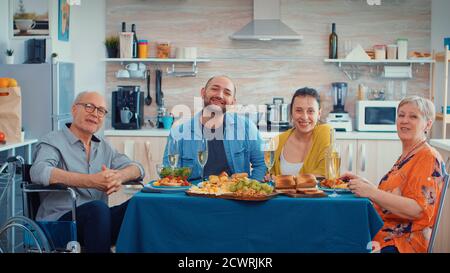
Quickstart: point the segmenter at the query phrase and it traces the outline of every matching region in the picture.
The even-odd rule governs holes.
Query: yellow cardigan
[[[331,126],[327,124],[321,124],[316,126],[313,130],[312,141],[312,146],[305,159],[302,167],[299,171],[299,174],[312,174],[321,175],[325,176],[325,157],[327,149],[330,144],[330,132]],[[289,137],[294,131],[294,128],[275,136],[275,140],[278,144],[277,148],[275,152],[275,156],[274,165],[272,169],[272,174],[277,175],[281,175],[280,164],[280,158],[283,148]]]

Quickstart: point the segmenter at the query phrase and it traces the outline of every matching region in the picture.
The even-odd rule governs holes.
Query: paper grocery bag
[[[7,142],[21,142],[22,113],[21,100],[21,92],[20,87],[11,87],[7,88],[0,88],[0,131],[5,133]]]

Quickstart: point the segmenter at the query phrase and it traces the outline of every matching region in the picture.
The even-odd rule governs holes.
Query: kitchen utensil
[[[289,120],[290,114],[289,116],[290,105],[284,102],[284,98],[280,97],[273,97],[273,104],[267,104],[267,125],[268,129],[273,130],[279,129],[277,130],[283,131],[290,128]]]
[[[120,112],[120,116],[121,122],[126,124],[130,123],[131,117],[132,119],[133,114],[129,109],[128,107],[124,107]]]
[[[152,101],[152,98],[150,94],[150,70],[148,70],[147,73],[147,78],[146,76],[147,84],[147,95],[145,99],[145,104],[147,105],[151,105]]]
[[[139,70],[139,65],[136,63],[130,63],[129,65],[128,63],[125,67],[126,69],[130,71],[134,71]]]
[[[347,96],[348,84],[345,82],[333,82],[331,92],[333,99],[333,111],[330,112],[327,118],[327,122],[337,131],[353,131],[351,119],[348,113],[344,110],[346,97]]]
[[[130,70],[129,73],[131,78],[144,78],[145,76],[145,72],[147,71],[143,70]]]
[[[118,70],[116,73],[116,77],[119,78],[129,78],[130,76],[130,74],[128,70],[120,69],[122,70]]]
[[[162,71],[158,69],[158,70],[155,71],[155,76],[156,74],[155,80],[156,102],[159,107],[163,106],[164,105],[163,100],[164,95],[162,91]]]
[[[344,82],[333,82],[332,85],[333,108],[332,114],[333,113],[347,113],[344,109],[346,97],[347,95],[347,90],[348,84]]]

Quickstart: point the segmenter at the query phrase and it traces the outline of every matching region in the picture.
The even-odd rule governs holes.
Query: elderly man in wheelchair
[[[30,170],[30,178],[33,183],[51,187],[56,185],[71,189],[72,194],[58,190],[40,192],[40,203],[35,220],[45,222],[51,221],[62,222],[69,222],[76,219],[76,233],[83,250],[87,252],[108,252],[115,243],[124,217],[128,202],[110,208],[107,203],[108,196],[120,189],[123,183],[144,178],[144,169],[139,163],[132,161],[126,156],[120,153],[101,137],[95,134],[102,126],[107,113],[105,100],[98,92],[82,92],[76,97],[71,110],[74,122],[67,124],[62,130],[52,132],[45,136],[39,141],[33,154],[34,162]]]

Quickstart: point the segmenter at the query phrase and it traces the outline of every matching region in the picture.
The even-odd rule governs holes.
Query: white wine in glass
[[[334,129],[330,129],[330,145],[327,152],[325,160],[326,166],[326,179],[328,179],[334,181],[334,183],[337,183],[337,180],[340,176],[341,157],[340,156],[339,150],[335,143],[335,133]],[[336,197],[339,196],[336,191],[335,185],[333,185],[333,193],[328,196],[332,197]]]
[[[269,173],[274,164],[274,157],[275,151],[271,150],[267,151],[264,151],[264,158],[265,164],[269,171]]]
[[[172,139],[169,143],[169,148],[168,155],[169,163],[172,169],[172,171],[176,168],[178,164],[179,154],[179,150],[178,141],[174,139]]]
[[[178,164],[179,154],[170,154],[168,155],[169,163],[172,169],[174,169]]]
[[[199,164],[203,167],[205,166],[208,158],[208,151],[198,151],[198,158]]]
[[[271,139],[269,140],[265,140],[261,146],[261,149],[264,153],[264,161],[266,166],[268,170],[268,174],[270,178],[269,177],[269,181],[270,183],[272,179],[271,174],[271,170],[274,164],[275,154],[275,145],[273,140]]]
[[[204,168],[207,162],[208,158],[208,143],[206,139],[202,139],[198,148],[197,155],[197,159],[202,168],[201,179],[203,182],[204,178]]]

